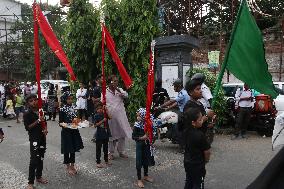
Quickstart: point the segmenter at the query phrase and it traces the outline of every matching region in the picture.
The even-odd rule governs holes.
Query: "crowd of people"
[[[28,189],[33,189],[35,180],[39,183],[45,184],[49,182],[42,177],[43,163],[44,154],[46,149],[46,125],[48,120],[55,120],[57,110],[59,113],[59,120],[58,124],[62,127],[61,134],[61,152],[63,155],[63,163],[66,167],[67,173],[72,176],[77,174],[77,170],[75,164],[75,154],[84,148],[82,139],[79,130],[66,127],[66,124],[72,124],[87,120],[96,128],[94,134],[92,141],[96,143],[96,162],[98,168],[103,168],[111,165],[117,150],[119,158],[129,158],[125,152],[125,143],[127,138],[132,138],[136,143],[136,160],[137,180],[136,185],[140,188],[144,188],[144,181],[153,182],[153,178],[149,176],[149,171],[148,167],[155,164],[153,150],[153,146],[149,139],[149,133],[145,133],[144,129],[146,109],[141,107],[137,112],[137,119],[132,128],[127,117],[124,103],[126,98],[128,98],[128,93],[118,86],[118,77],[113,75],[107,79],[106,102],[106,106],[102,102],[102,78],[99,74],[95,81],[86,86],[81,82],[79,88],[74,95],[69,91],[59,92],[64,95],[58,96],[58,88],[52,85],[49,86],[47,101],[47,110],[50,119],[46,119],[44,115],[39,114],[38,109],[38,102],[36,91],[27,85],[22,88],[9,85],[6,85],[3,93],[6,100],[4,108],[11,105],[20,113],[25,112],[23,117],[25,128],[28,131],[31,151],[31,155],[29,168]],[[156,114],[157,110],[164,109],[168,110],[176,108],[179,115],[179,122],[174,126],[177,131],[177,138],[183,149],[184,153],[184,165],[186,173],[186,180],[185,189],[195,189],[204,188],[205,164],[210,160],[210,145],[205,136],[207,129],[213,127],[216,116],[210,108],[212,96],[204,82],[205,78],[202,75],[189,81],[184,89],[181,79],[176,80],[173,84],[174,89],[178,93],[176,98],[171,100],[166,90],[162,88],[161,81],[157,81],[153,96],[153,114],[151,118],[153,122],[153,136],[156,136],[157,131],[156,127],[159,127]],[[144,168],[144,177],[142,178],[141,169]],[[101,154],[103,150],[103,164],[101,160]],[[77,102],[73,103],[74,98]]]

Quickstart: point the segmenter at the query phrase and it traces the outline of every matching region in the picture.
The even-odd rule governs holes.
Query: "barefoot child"
[[[61,136],[61,153],[64,154],[64,162],[62,162],[66,165],[67,169],[67,173],[70,175],[75,175],[77,172],[74,165],[75,161],[75,152],[79,152],[80,150],[84,148],[81,136],[78,129],[74,129],[66,128],[62,127]],[[72,94],[71,94],[67,92],[62,96],[61,101],[63,105],[60,109],[59,116],[59,123],[61,126],[65,124],[71,124],[73,123],[77,116],[75,112],[74,108],[72,105]]]
[[[14,99],[15,101],[15,111],[16,115],[17,123],[20,123],[19,119],[20,113],[24,113],[24,100],[21,94],[21,90],[19,89],[17,89],[17,94],[16,94]]]
[[[100,102],[98,102],[96,106],[96,112],[93,118],[94,127],[98,128],[95,134],[96,142],[96,160],[97,166],[98,168],[102,168],[104,167],[101,163],[101,150],[103,147],[104,159],[106,165],[111,165],[110,161],[108,158],[108,146],[109,138],[111,135],[110,130],[108,124],[108,119],[110,119],[107,109],[106,110],[107,117],[106,119],[104,115],[104,111],[103,104]]]
[[[209,162],[210,156],[210,145],[207,141],[205,135],[200,129],[203,123],[203,118],[201,112],[198,108],[187,108],[184,113],[184,119],[185,128],[183,132],[183,140],[185,145],[184,162],[184,166],[186,173],[186,181],[184,189],[204,189],[204,179],[206,172],[205,168],[205,164]]]
[[[12,98],[13,100],[12,95],[9,95],[7,98],[5,109],[6,114],[7,118],[12,119],[16,116],[14,109],[13,103]]]
[[[143,180],[149,182],[153,182],[152,178],[148,176],[148,167],[154,165],[154,160],[152,155],[150,151],[150,143],[148,137],[144,131],[145,120],[146,110],[145,108],[140,108],[137,112],[137,120],[134,125],[132,137],[136,142],[136,167],[138,180],[136,185],[140,188],[144,188],[144,184],[142,180],[141,169],[144,168],[144,176]],[[153,136],[155,136],[154,133]],[[153,131],[155,130],[154,128]]]
[[[25,128],[28,132],[30,144],[30,159],[29,170],[28,185],[27,189],[34,189],[34,181],[36,176],[36,182],[43,184],[47,184],[48,182],[46,179],[42,178],[43,162],[44,154],[46,150],[46,138],[47,130],[43,130],[42,125],[41,127],[41,122],[45,122],[45,119],[43,115],[39,117],[38,108],[38,100],[36,95],[35,94],[31,94],[26,97],[26,101],[29,109],[24,115],[23,120],[24,118],[24,122]]]

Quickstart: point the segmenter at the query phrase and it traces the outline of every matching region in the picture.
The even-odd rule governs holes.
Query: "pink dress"
[[[119,89],[121,93],[117,91],[114,93],[109,89],[106,90],[106,105],[108,110],[111,117],[112,118],[108,121],[111,133],[111,136],[110,141],[111,141],[122,138],[131,138],[132,136],[132,130],[128,121],[128,120],[125,109],[123,99],[128,97],[128,96],[127,92],[123,91],[123,89],[119,88]]]

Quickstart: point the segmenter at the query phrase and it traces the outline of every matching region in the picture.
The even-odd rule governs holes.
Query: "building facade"
[[[14,70],[11,61],[7,60],[9,59],[8,52],[8,46],[12,43],[22,42],[21,41],[21,31],[12,32],[13,27],[14,27],[16,22],[21,20],[21,3],[14,0],[0,0],[0,50],[1,54],[0,61],[0,80],[9,80]],[[14,53],[16,57],[18,52],[15,51]]]

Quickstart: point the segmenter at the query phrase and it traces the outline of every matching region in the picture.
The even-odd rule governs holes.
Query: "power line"
[[[20,5],[21,7],[20,3],[17,3],[17,4],[9,8],[12,9],[15,7]],[[11,11],[9,9],[0,14],[3,14],[7,12],[7,11]],[[6,5],[6,7],[4,9],[8,7]]]

